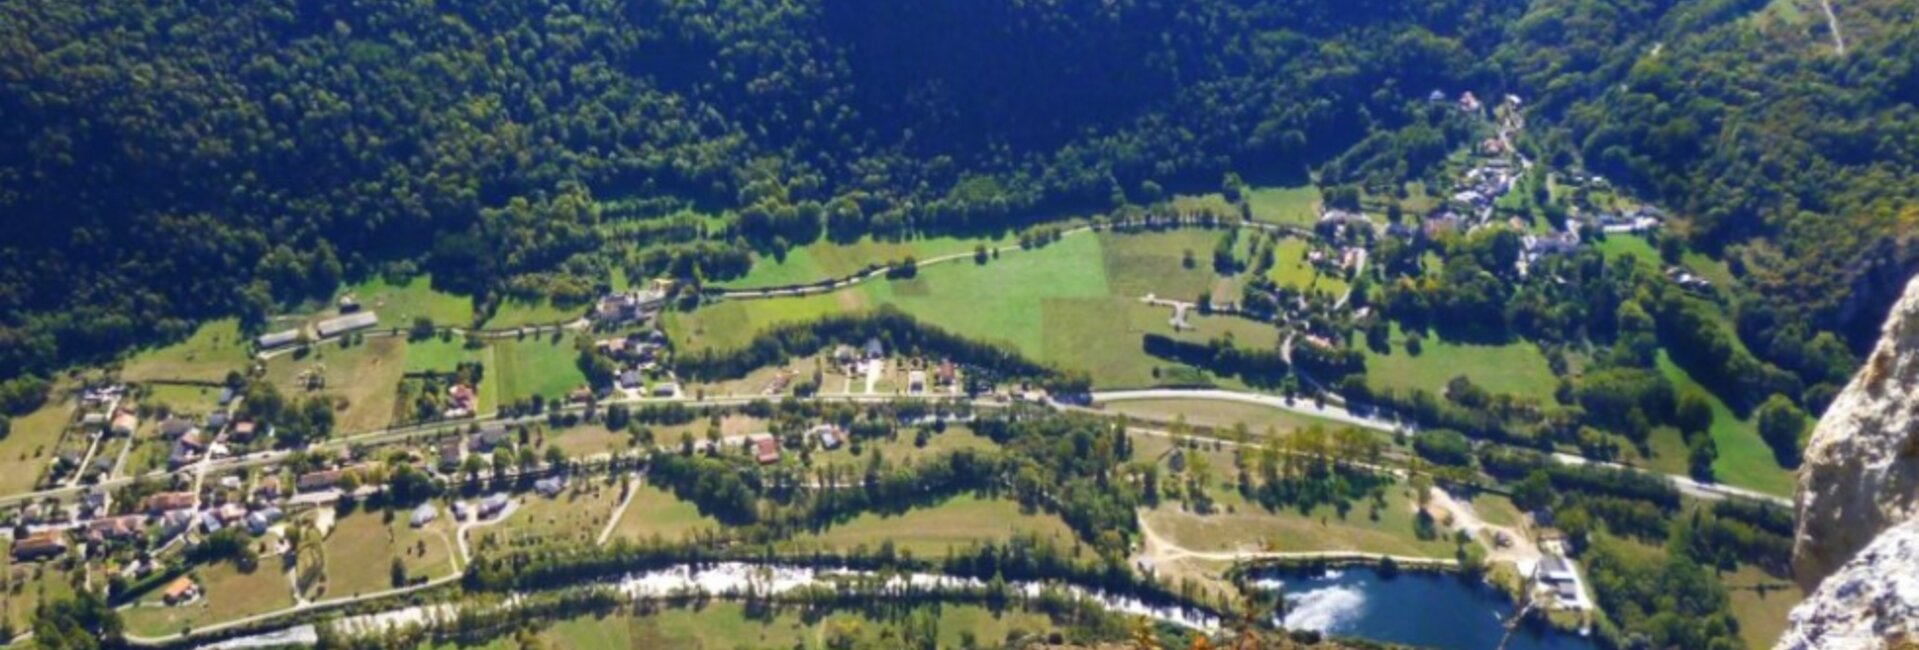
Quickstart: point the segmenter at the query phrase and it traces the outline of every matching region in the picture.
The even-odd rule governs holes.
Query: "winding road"
[[[1825,15],[1834,40],[1836,52],[1839,56],[1844,56],[1848,49],[1836,13],[1830,0],[1820,0],[1821,7]]]

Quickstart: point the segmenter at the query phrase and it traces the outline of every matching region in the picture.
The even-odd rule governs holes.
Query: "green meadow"
[[[1188,314],[1193,330],[1175,333],[1170,322],[1173,309],[1142,303],[1145,294],[1190,301],[1213,286],[1210,252],[1224,231],[1191,229],[1159,233],[1075,235],[1035,250],[1009,251],[981,266],[968,259],[922,268],[915,278],[898,280],[875,279],[829,294],[779,298],[730,300],[667,316],[667,331],[685,350],[733,349],[776,324],[814,320],[831,314],[857,312],[889,304],[925,322],[965,336],[1000,343],[1033,358],[1089,372],[1098,386],[1154,386],[1156,361],[1141,351],[1141,336],[1150,331],[1198,341],[1230,335],[1241,341],[1277,342],[1278,331],[1270,325],[1231,317]],[[1181,260],[1189,249],[1195,254],[1194,268],[1187,268]]]
[[[474,321],[473,303],[470,298],[433,289],[430,276],[424,274],[413,278],[402,284],[389,283],[384,277],[375,276],[352,286],[346,293],[353,295],[365,309],[377,311],[383,327],[409,327],[417,317],[425,317],[442,326],[469,327]]]
[[[1794,472],[1780,466],[1771,449],[1759,435],[1752,419],[1740,419],[1730,407],[1710,391],[1706,390],[1689,374],[1672,362],[1663,349],[1657,359],[1659,369],[1679,392],[1696,391],[1705,396],[1712,409],[1713,419],[1709,430],[1718,452],[1713,468],[1715,479],[1726,484],[1781,496],[1792,496],[1795,486]]]
[[[122,378],[131,381],[144,381],[158,379],[209,381],[221,381],[232,371],[244,372],[248,366],[247,339],[240,333],[237,319],[222,319],[206,323],[185,341],[138,352],[128,359],[121,374]]]
[[[1317,209],[1321,199],[1318,188],[1311,184],[1290,187],[1259,187],[1246,190],[1246,198],[1253,220],[1261,222],[1311,226],[1318,220]]]
[[[577,353],[571,339],[563,337],[557,340],[550,336],[538,337],[529,336],[524,340],[507,340],[494,343],[492,347],[494,364],[487,367],[485,383],[494,384],[499,403],[508,403],[536,395],[548,398],[563,398],[569,392],[586,384],[586,378],[577,365]]]
[[[911,256],[922,262],[944,256],[971,253],[977,245],[1003,248],[1018,245],[1010,239],[939,237],[928,237],[901,241],[887,241],[870,238],[843,244],[821,241],[788,251],[782,256],[760,256],[746,276],[722,284],[730,288],[755,288],[813,283],[829,278],[843,277],[862,270],[871,265],[886,264]]]
[[[1522,341],[1497,345],[1485,345],[1450,342],[1428,335],[1422,340],[1422,352],[1416,356],[1406,351],[1404,334],[1394,324],[1389,340],[1389,353],[1380,354],[1358,344],[1365,353],[1368,383],[1376,389],[1424,390],[1438,394],[1452,378],[1463,375],[1489,392],[1512,394],[1550,402],[1558,382],[1544,355],[1535,343]]]

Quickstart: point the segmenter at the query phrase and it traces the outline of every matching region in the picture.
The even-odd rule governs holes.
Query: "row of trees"
[[[1082,372],[1065,371],[1029,360],[1007,347],[974,341],[921,322],[891,306],[884,305],[871,313],[836,315],[810,322],[785,324],[763,332],[742,348],[731,350],[703,350],[677,354],[679,373],[688,380],[705,381],[740,377],[755,369],[776,365],[788,359],[819,353],[834,345],[862,346],[869,341],[878,341],[887,349],[927,357],[942,357],[1008,379],[1031,379],[1057,393],[1082,393],[1090,388],[1090,379]]]

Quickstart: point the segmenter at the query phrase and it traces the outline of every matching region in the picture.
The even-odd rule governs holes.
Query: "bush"
[[[1759,407],[1756,413],[1757,424],[1760,435],[1773,450],[1775,457],[1782,466],[1790,468],[1798,467],[1803,449],[1801,438],[1807,428],[1807,415],[1782,394],[1774,394]]]

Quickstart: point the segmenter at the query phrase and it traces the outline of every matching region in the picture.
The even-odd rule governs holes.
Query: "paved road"
[[[1791,508],[1794,504],[1792,499],[1718,483],[1706,483],[1681,475],[1662,475],[1674,483],[1681,492],[1696,498],[1711,500],[1716,500],[1733,497],[1764,501]],[[1555,452],[1551,457],[1560,464],[1575,465],[1591,465],[1649,473],[1651,471],[1610,462],[1590,459],[1572,454]]]
[[[1258,405],[1382,431],[1395,431],[1400,425],[1383,419],[1355,415],[1338,406],[1316,406],[1307,401],[1291,402],[1276,396],[1212,389],[1154,389],[1146,390],[1094,392],[1094,403],[1172,399],[1224,401]],[[1388,556],[1353,552],[1191,551],[1160,537],[1142,517],[1140,524],[1147,544],[1142,554],[1157,563],[1187,558],[1230,561],[1267,558],[1378,559]],[[310,610],[334,608],[435,587],[459,579],[459,572],[418,585],[356,596],[300,603],[290,608],[196,629],[191,636],[200,636]],[[1790,505],[1790,500],[1729,486],[1699,483],[1687,477],[1668,476],[1684,493],[1701,499],[1748,498]],[[398,436],[434,434],[447,429],[462,430],[474,420],[373,431],[328,441],[327,446],[358,443]],[[638,399],[601,403],[602,407],[615,403],[680,402],[695,406],[732,406],[763,399],[753,395],[695,401],[680,399]],[[289,453],[278,450],[222,460],[220,470],[277,462]],[[877,403],[902,399],[891,395],[828,394],[816,396],[811,400]],[[1574,465],[1601,465],[1646,473],[1650,471],[1557,452],[1551,456],[1557,462]],[[463,524],[456,533],[458,556],[463,563],[470,562],[466,536],[467,529],[499,522],[505,513],[492,520]],[[187,638],[176,634],[150,638],[129,636],[128,640],[137,645],[159,645]],[[0,498],[0,503],[78,490],[67,488]],[[1393,556],[1401,564],[1428,563],[1449,564],[1452,560]],[[545,419],[545,414],[512,418],[487,417],[477,421],[515,422]],[[993,408],[1006,406],[998,401],[973,400],[972,406]],[[1171,436],[1163,431],[1136,429],[1136,434]],[[111,487],[134,479],[124,478],[102,483]],[[1232,441],[1209,439],[1209,442],[1232,445]],[[583,410],[583,405],[563,408],[567,411]],[[731,436],[726,442],[735,442],[744,436]],[[1061,405],[1067,411],[1083,408]]]
[[[176,474],[194,477],[283,462],[295,452],[288,450],[268,450],[240,456],[213,459],[177,470],[157,470],[144,474],[112,478],[89,485],[78,485],[0,496],[0,508],[49,498],[64,499],[96,486],[109,490],[128,485],[143,479],[160,480]],[[473,424],[496,424],[508,426],[546,421],[549,412],[580,413],[587,408],[583,405],[569,405],[537,414],[503,417],[496,413],[477,418],[444,421],[387,428],[336,436],[315,444],[310,449],[324,450],[345,448],[354,445],[369,445],[464,432]],[[770,399],[763,396],[721,396],[698,400],[683,398],[637,398],[602,401],[596,407],[602,410],[616,404],[631,406],[678,403],[697,408],[741,406],[755,401]],[[936,401],[932,396],[908,396],[829,393],[803,399],[810,401],[864,404],[916,399]],[[989,400],[974,400],[969,404],[976,408],[1001,408],[1006,404]]]
[[[1405,430],[1398,422],[1372,417],[1355,415],[1336,405],[1317,406],[1306,400],[1298,400],[1290,404],[1283,398],[1275,396],[1213,389],[1153,389],[1147,390],[1095,392],[1092,399],[1096,404],[1132,400],[1158,400],[1173,399],[1226,401],[1266,406],[1299,414],[1313,416],[1360,427],[1389,432]],[[1791,499],[1718,483],[1704,483],[1682,475],[1661,474],[1650,470],[1610,462],[1593,460],[1569,453],[1554,453],[1549,457],[1558,463],[1570,465],[1596,465],[1661,476],[1671,481],[1684,493],[1695,498],[1714,500],[1737,497],[1762,501],[1789,507],[1794,504]]]
[[[1823,11],[1827,19],[1829,28],[1832,33],[1837,54],[1844,56],[1847,50],[1846,43],[1837,17],[1830,0],[1820,0]]]
[[[1097,391],[1091,394],[1095,404],[1145,400],[1202,400],[1234,402],[1262,406],[1354,426],[1388,432],[1406,430],[1400,423],[1372,416],[1357,415],[1336,404],[1318,405],[1307,399],[1289,401],[1280,396],[1215,389],[1143,389],[1143,390]]]

